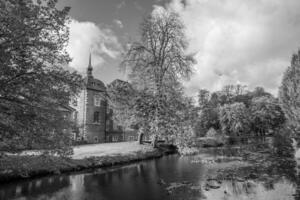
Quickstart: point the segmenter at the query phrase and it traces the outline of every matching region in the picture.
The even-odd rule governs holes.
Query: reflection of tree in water
[[[84,177],[85,199],[131,199],[161,199],[159,195],[161,195],[159,189],[160,185],[156,183],[157,170],[154,162],[150,162],[145,165],[146,160],[145,162],[122,167],[118,167],[114,169],[108,169],[100,173],[92,174]]]
[[[42,196],[46,199],[49,199],[55,196],[55,193],[63,188],[70,186],[70,181],[68,177],[69,176],[58,176],[56,177],[47,177],[40,179],[21,182],[16,185],[12,185],[12,186],[9,185],[0,189],[0,199],[12,199],[16,197],[31,196]]]
[[[236,195],[234,196],[239,196],[243,194],[249,195],[250,194],[255,193],[255,191],[256,185],[252,182],[251,181],[239,182],[235,180],[231,180],[230,182],[226,184],[225,194],[226,193],[230,193]]]
[[[278,135],[277,140],[275,140],[274,145],[276,148],[276,153],[278,162],[275,168],[279,171],[278,172],[286,176],[295,186],[295,194],[293,195],[295,200],[300,200],[300,174],[297,169],[298,168],[297,163],[294,157],[295,153],[293,148],[291,139],[282,135]]]
[[[281,175],[284,175],[289,181],[293,182],[297,182],[297,181],[296,161],[294,156],[295,152],[293,148],[291,139],[283,134],[277,134],[274,138],[274,152],[271,156],[271,160],[273,161],[273,168],[269,170],[276,172]]]
[[[264,182],[263,186],[264,186],[266,190],[274,190],[274,181],[270,180],[272,181],[268,181]]]
[[[255,187],[259,185],[263,186],[265,190],[274,190],[275,184],[285,180],[295,185],[296,189],[295,199],[300,200],[300,175],[297,175],[296,164],[294,157],[294,150],[291,139],[284,133],[278,134],[273,138],[272,143],[265,141],[263,143],[259,142],[252,143],[248,145],[240,145],[233,147],[229,147],[216,150],[219,155],[240,157],[244,160],[250,162],[252,166],[239,167],[219,170],[218,179],[224,180],[223,185],[226,185],[227,191],[236,196],[244,194],[246,195],[257,192],[256,191]]]

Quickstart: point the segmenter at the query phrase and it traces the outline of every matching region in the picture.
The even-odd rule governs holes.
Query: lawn
[[[135,154],[138,152],[144,153],[154,151],[154,149],[149,145],[141,145],[136,142],[119,142],[117,143],[110,143],[92,144],[77,146],[74,147],[74,153],[72,157],[74,159],[81,159],[91,157],[95,157],[112,156],[116,155],[120,156],[125,155]]]

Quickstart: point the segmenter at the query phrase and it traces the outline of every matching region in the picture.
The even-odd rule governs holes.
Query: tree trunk
[[[144,134],[141,130],[138,135],[138,142],[139,144],[143,144],[143,140]]]
[[[153,148],[157,148],[157,141],[158,137],[159,136],[155,135],[152,137],[152,141],[151,144]]]

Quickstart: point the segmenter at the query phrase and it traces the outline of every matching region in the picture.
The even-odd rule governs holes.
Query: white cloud
[[[194,93],[200,88],[205,88],[213,90],[220,89],[223,85],[231,83],[241,83],[248,84],[250,88],[257,86],[262,86],[275,95],[281,79],[282,74],[288,65],[291,55],[300,45],[300,1],[296,0],[253,0],[249,1],[233,0],[173,0],[165,6],[170,9],[178,12],[187,28],[186,32],[190,45],[188,52],[196,52],[197,65],[195,67],[196,73],[191,80],[186,85],[190,94]]]
[[[121,45],[112,30],[98,26],[92,22],[80,22],[73,19],[69,25],[70,29],[69,43],[67,47],[67,50],[73,60],[69,65],[74,68],[80,72],[85,72],[88,65],[88,61],[89,53],[92,52],[92,65],[96,68],[100,67],[105,62],[105,58],[110,58],[114,59],[118,57],[121,49]]]
[[[119,28],[123,28],[124,26],[121,20],[115,19],[113,21]]]

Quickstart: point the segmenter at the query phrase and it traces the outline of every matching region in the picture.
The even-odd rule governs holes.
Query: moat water
[[[0,199],[3,200],[81,200],[154,200],[189,199],[228,200],[285,200],[300,199],[300,179],[296,162],[290,155],[292,155],[292,148],[284,145],[270,149],[266,144],[262,145],[257,149],[254,143],[245,145],[232,147],[216,148],[206,150],[199,155],[182,157],[178,155],[170,155],[159,159],[139,162],[130,165],[98,170],[76,174],[52,176],[21,181],[0,185]],[[265,156],[255,155],[250,152],[260,152]]]

